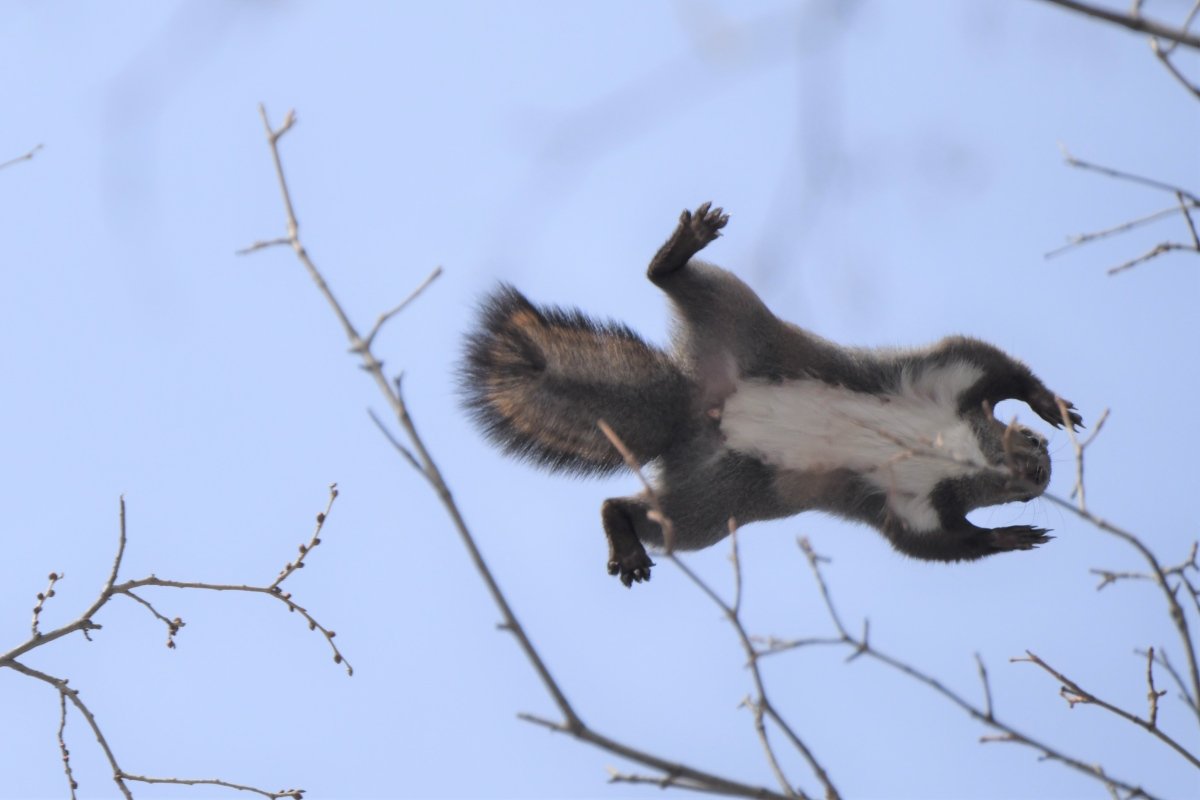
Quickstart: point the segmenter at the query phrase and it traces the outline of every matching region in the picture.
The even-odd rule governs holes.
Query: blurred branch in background
[[[124,595],[144,607],[167,628],[167,648],[176,649],[175,638],[185,623],[180,617],[170,618],[134,590],[151,587],[263,594],[274,598],[305,619],[310,629],[321,632],[331,648],[335,662],[344,666],[349,676],[353,671],[333,641],[335,632],[323,626],[282,587],[283,582],[305,565],[305,559],[321,542],[320,535],[338,492],[335,484],[331,486],[326,508],[317,515],[315,529],[307,544],[299,544],[299,556],[287,563],[273,582],[258,586],[165,580],[152,575],[142,579],[117,582],[127,546],[126,507],[123,496],[120,502],[118,547],[107,579],[97,599],[73,621],[45,633],[39,628],[47,601],[54,597],[56,584],[66,577],[60,572],[49,573],[47,589],[37,594],[33,611],[30,637],[21,644],[0,655],[0,669],[7,668],[50,685],[60,694],[60,716],[57,738],[70,795],[73,800],[79,787],[72,770],[69,751],[64,736],[67,719],[67,701],[71,703],[86,721],[112,769],[113,781],[126,799],[134,797],[128,783],[192,785],[209,785],[250,792],[269,798],[303,798],[303,789],[271,791],[217,779],[190,779],[171,777],[152,777],[134,774],[121,767],[96,717],[75,688],[69,687],[69,680],[32,668],[18,658],[76,632],[91,640],[90,632],[103,628],[93,619],[115,596]]]
[[[37,152],[43,148],[43,144],[38,144],[24,154],[0,163],[0,170],[10,167],[20,162],[32,160]]]
[[[1190,32],[1188,28],[1196,13],[1194,6],[1182,28],[1175,28],[1146,18],[1141,15],[1143,0],[1134,0],[1132,8],[1127,15],[1099,6],[1074,0],[1042,0],[1047,3],[1125,28],[1134,32],[1143,33],[1195,49],[1200,49],[1200,37]]]

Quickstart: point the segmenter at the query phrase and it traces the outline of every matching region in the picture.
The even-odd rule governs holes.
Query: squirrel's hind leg
[[[642,543],[639,530],[658,525],[647,518],[649,507],[646,500],[640,497],[612,498],[605,501],[601,510],[603,525],[609,546],[607,569],[610,575],[618,576],[625,587],[631,587],[633,582],[649,581],[654,563],[649,557]]]
[[[655,255],[648,269],[648,277],[655,282],[683,268],[694,255],[719,236],[719,232],[726,224],[729,218],[720,207],[712,209],[711,203],[705,202],[694,212],[684,210],[681,215],[679,223],[672,235]]]

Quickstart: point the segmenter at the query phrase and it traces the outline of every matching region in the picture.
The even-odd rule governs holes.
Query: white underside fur
[[[940,528],[939,520],[929,501],[929,493],[939,481],[974,471],[987,463],[972,430],[956,413],[958,396],[983,375],[976,366],[958,363],[904,375],[899,392],[882,397],[854,392],[816,380],[800,380],[777,383],[759,380],[737,380],[735,392],[726,399],[720,425],[728,447],[758,457],[776,468],[800,472],[851,469],[887,493],[889,508],[915,532]]]

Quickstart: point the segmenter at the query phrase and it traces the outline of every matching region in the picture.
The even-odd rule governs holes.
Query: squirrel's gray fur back
[[[1006,551],[1027,550],[1048,541],[1047,531],[1023,524],[990,529],[975,526],[965,516],[975,508],[1037,497],[1049,483],[1050,461],[1045,438],[1023,426],[998,422],[991,410],[1003,399],[1021,400],[1050,425],[1082,424],[1079,415],[1045,386],[1026,365],[986,342],[956,335],[919,350],[845,348],[776,317],[747,285],[729,272],[692,258],[719,235],[729,217],[707,204],[683,213],[673,234],[652,259],[647,275],[673,301],[676,321],[671,353],[652,347],[621,323],[593,321],[578,311],[536,306],[505,284],[483,301],[478,328],[469,337],[460,376],[465,404],[487,437],[507,452],[553,470],[584,474],[606,474],[624,465],[622,457],[597,426],[605,420],[640,463],[654,462],[653,491],[605,501],[600,512],[609,544],[608,570],[627,585],[649,579],[652,564],[642,544],[667,545],[686,550],[706,547],[726,536],[731,526],[818,510],[874,526],[899,550],[917,558],[945,561],[971,560]]]

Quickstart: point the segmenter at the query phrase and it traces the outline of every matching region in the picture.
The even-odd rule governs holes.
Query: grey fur
[[[739,525],[817,509],[866,523],[883,532],[897,549],[919,558],[946,561],[969,560],[1000,552],[1029,549],[1048,540],[1047,531],[1026,525],[984,530],[964,516],[975,508],[1039,496],[1049,482],[1050,464],[1045,439],[1025,427],[1000,424],[990,410],[1004,398],[1024,401],[1049,424],[1063,426],[1058,400],[1026,366],[986,342],[953,336],[925,349],[904,351],[844,348],[774,316],[751,289],[731,273],[692,257],[720,234],[729,217],[707,204],[681,215],[679,225],[651,262],[647,276],[669,296],[677,313],[671,354],[652,348],[622,324],[594,322],[578,312],[535,307],[512,287],[502,287],[484,303],[480,328],[470,336],[461,376],[465,403],[484,432],[506,451],[560,472],[607,473],[621,466],[621,460],[594,424],[605,418],[640,461],[655,465],[655,496],[675,528],[674,547],[698,550],[725,537],[731,517]],[[878,420],[889,420],[889,405],[920,404],[959,423],[982,462],[939,462],[941,441],[896,441],[902,457],[926,458],[931,478],[902,503],[887,485],[890,462],[853,467],[865,455],[841,450],[839,441],[826,445],[835,463],[808,464],[803,457],[729,446],[735,430],[724,418],[726,403],[740,387],[759,386],[760,395],[785,407],[802,393],[824,391],[857,407],[878,408]],[[607,499],[601,511],[610,548],[608,569],[626,585],[649,579],[652,563],[642,544],[663,545],[661,527],[652,518],[650,496]],[[776,444],[753,422],[738,421],[772,449]],[[870,431],[876,448],[893,438],[891,430]],[[923,380],[934,383],[925,396],[904,387]],[[971,384],[955,389],[946,381],[970,376]],[[925,473],[910,463],[906,479],[920,479]],[[1079,426],[1082,418],[1066,403],[1070,423]]]

